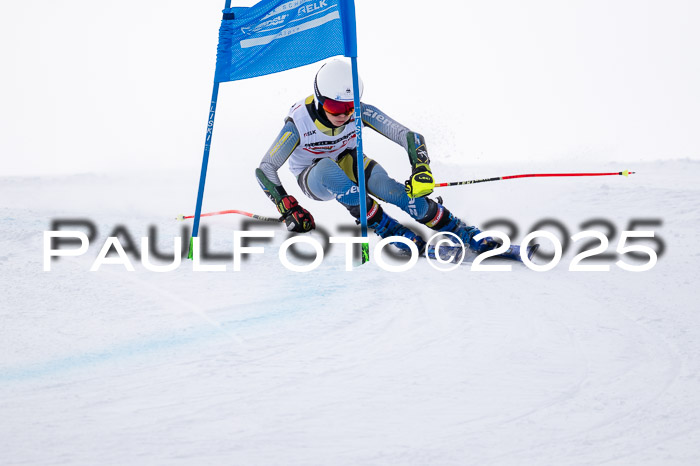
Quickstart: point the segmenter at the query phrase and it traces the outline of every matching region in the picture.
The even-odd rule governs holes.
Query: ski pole
[[[621,172],[599,173],[550,173],[514,175],[481,179],[456,182],[442,183],[436,183],[434,187],[443,187],[464,185],[511,179],[519,178],[538,177],[562,177],[585,176],[604,176],[619,175],[627,177],[635,172],[625,170]]]
[[[230,214],[238,214],[242,215],[259,220],[263,221],[274,222],[282,222],[282,217],[268,217],[255,214],[239,210],[225,210],[216,212],[203,213],[199,216],[203,217],[219,215]],[[196,217],[193,215],[188,216],[182,215],[177,215],[176,220],[184,221],[186,219],[190,219]]]

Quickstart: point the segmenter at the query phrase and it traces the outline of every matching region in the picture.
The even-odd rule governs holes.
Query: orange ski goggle
[[[322,103],[323,109],[328,113],[335,116],[344,115],[348,115],[354,111],[354,102],[343,102],[327,98],[325,98]]]

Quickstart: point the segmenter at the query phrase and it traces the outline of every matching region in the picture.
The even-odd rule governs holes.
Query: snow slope
[[[181,226],[171,218],[192,211],[198,174],[157,172],[0,179],[0,288],[0,463],[5,465],[92,464],[401,465],[617,464],[621,465],[696,464],[700,463],[700,313],[694,287],[699,281],[699,161],[679,160],[630,166],[573,164],[564,166],[474,167],[435,164],[436,177],[445,181],[540,171],[637,170],[633,177],[506,181],[440,190],[449,209],[477,225],[504,216],[519,225],[518,241],[539,219],[556,218],[574,235],[587,220],[605,218],[618,227],[610,252],[631,218],[657,219],[663,223],[653,229],[667,246],[654,269],[640,273],[625,272],[609,261],[611,272],[571,272],[566,269],[576,249],[570,248],[557,268],[540,274],[518,265],[510,272],[436,271],[423,260],[406,273],[388,273],[373,262],[346,273],[341,248],[335,246],[315,272],[295,273],[282,268],[276,251],[287,233],[275,225],[276,238],[235,273],[229,260],[226,273],[193,272],[190,260],[171,273],[148,272],[136,261],[134,273],[118,265],[105,265],[97,272],[88,272],[109,231],[122,224],[136,240],[156,226],[160,251],[170,251]],[[98,237],[84,256],[54,261],[51,272],[42,272],[42,233],[53,219],[88,218],[98,227]],[[228,173],[210,172],[204,210],[239,208],[272,216],[274,209],[252,181],[232,183]],[[228,251],[242,219],[224,216],[205,220],[216,252]],[[306,200],[301,202],[332,235],[336,224],[349,224],[346,212],[337,205]],[[402,221],[408,216],[389,208]]]

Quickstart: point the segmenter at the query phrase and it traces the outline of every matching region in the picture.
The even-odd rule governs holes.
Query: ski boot
[[[448,209],[432,200],[427,198],[429,205],[428,214],[419,222],[436,231],[453,233],[459,237],[463,244],[479,254],[483,252],[497,248],[503,243],[489,236],[478,241],[473,238],[482,232],[474,226],[469,226],[451,213]]]
[[[469,226],[457,218],[449,214],[453,217],[448,225],[439,231],[447,231],[455,234],[472,250],[480,254],[483,252],[491,250],[501,246],[501,242],[489,236],[478,241],[473,238],[482,232],[474,226]]]
[[[382,238],[386,238],[392,236],[401,236],[408,239],[416,244],[419,254],[423,253],[425,248],[426,242],[418,235],[381,210],[378,214],[373,216],[374,223],[368,224],[370,228],[374,229],[375,233]],[[399,242],[392,242],[393,245],[402,251],[410,253],[410,249],[406,244]]]

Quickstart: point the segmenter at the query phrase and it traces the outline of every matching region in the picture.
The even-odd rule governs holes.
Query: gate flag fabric
[[[345,8],[340,7],[343,0],[264,0],[251,7],[234,7],[225,9],[219,33],[215,78],[215,82],[226,82],[266,75],[310,64],[335,55],[346,55],[346,43],[343,28],[347,31],[354,28],[354,14],[351,19],[353,23],[350,27],[345,25]]]
[[[220,83],[256,77],[279,72],[317,62],[336,55],[343,55],[351,58],[353,88],[358,89],[356,22],[354,0],[264,0],[251,7],[230,7],[231,0],[226,0],[219,35],[216,66],[196,204],[188,258],[193,259],[194,240],[198,235],[206,177]],[[366,198],[359,93],[354,92],[357,146],[358,184],[361,199]],[[360,221],[362,237],[367,238],[366,202],[360,202]],[[365,241],[362,245],[362,264],[369,259],[369,245]]]

